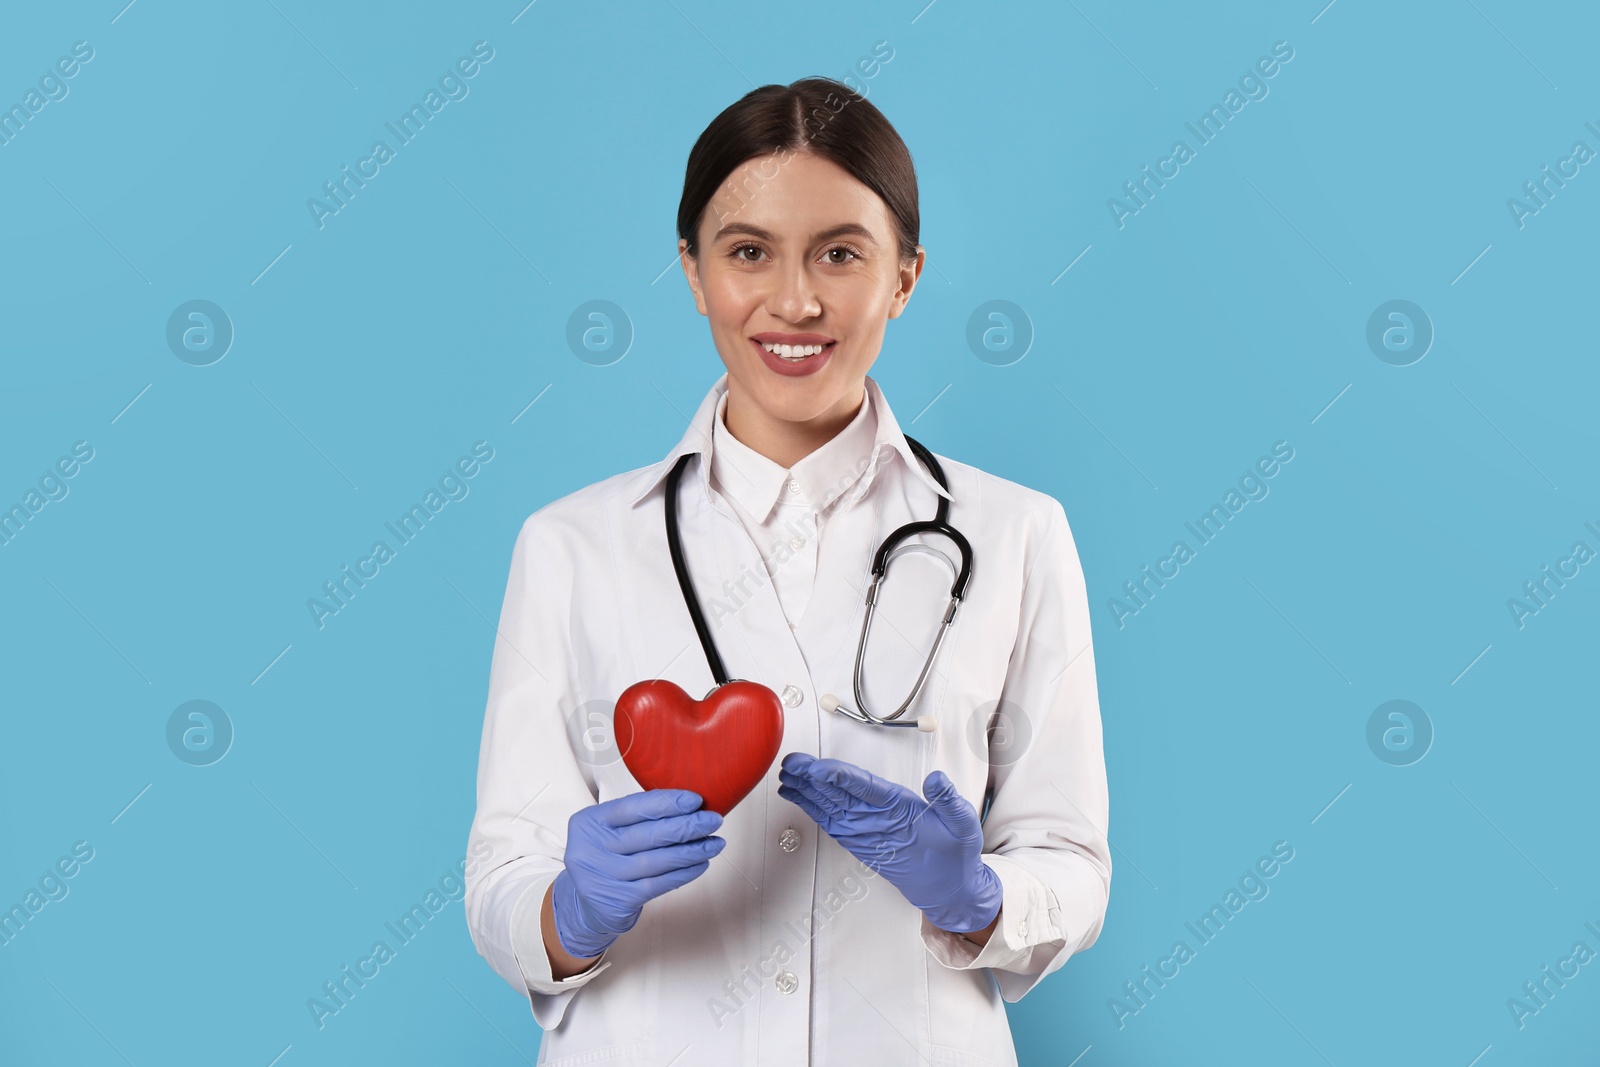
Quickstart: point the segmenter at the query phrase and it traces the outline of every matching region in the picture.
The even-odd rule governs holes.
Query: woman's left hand
[[[865,864],[883,875],[939,929],[960,933],[984,929],[995,919],[1002,902],[1002,887],[992,868],[981,861],[983,838],[979,814],[941,770],[930,773],[923,783],[923,796],[848,762],[793,751],[781,760],[779,795],[803,809],[819,826]]]

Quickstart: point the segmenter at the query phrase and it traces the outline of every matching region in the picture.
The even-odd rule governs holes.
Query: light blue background
[[[108,2],[9,9],[0,39],[0,101],[10,106],[79,39],[96,55],[0,153],[3,392],[0,503],[9,508],[79,439],[95,456],[0,554],[5,625],[0,902],[9,906],[80,839],[96,855],[0,954],[0,1058],[9,1064],[519,1063],[535,1059],[540,1035],[522,1003],[474,952],[455,902],[320,1031],[305,1002],[464,856],[493,633],[514,536],[523,517],[560,494],[663,456],[722,367],[676,266],[674,220],[688,148],[710,118],[755,84],[848,73],[883,40],[894,55],[865,85],[915,153],[930,266],[874,369],[903,422],[933,449],[1059,497],[1073,525],[1090,590],[1117,854],[1110,909],[1100,941],[1010,1010],[1023,1064],[1548,1064],[1593,1050],[1600,1035],[1600,964],[1587,967],[1519,1030],[1506,1003],[1600,924],[1600,864],[1594,844],[1599,566],[1588,566],[1519,629],[1506,602],[1600,524],[1594,319],[1600,166],[1588,166],[1519,229],[1506,202],[1600,123],[1593,6],[1483,0],[1196,5],[907,3],[764,6],[727,2],[377,4]],[[305,604],[481,439],[496,455],[414,543],[319,631]],[[1271,887],[1120,1029],[1108,1004],[1279,840],[1296,850]],[[495,58],[321,230],[305,204],[480,39]],[[1270,487],[1123,627],[1107,604],[1280,440],[1295,450]],[[1280,40],[1294,59],[1121,230],[1106,205]],[[196,368],[167,349],[167,317],[194,298],[220,304],[237,333],[225,359]],[[1425,359],[1397,368],[1367,348],[1367,317],[1392,298],[1424,307],[1437,334]],[[190,767],[167,748],[167,718],[193,698],[220,704],[237,733],[220,763]],[[1420,763],[1391,767],[1367,747],[1367,718],[1392,698],[1419,704],[1437,734]],[[568,315],[593,298],[622,306],[636,335],[621,361],[595,367],[566,346]],[[995,298],[1022,307],[1034,337],[1021,361],[995,367],[966,346],[968,316]]]

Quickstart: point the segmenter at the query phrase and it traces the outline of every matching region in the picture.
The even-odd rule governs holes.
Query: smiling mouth
[[[825,344],[799,345],[788,345],[757,342],[764,350],[790,362],[798,362],[802,360],[821,353],[832,347],[837,342],[829,342]]]

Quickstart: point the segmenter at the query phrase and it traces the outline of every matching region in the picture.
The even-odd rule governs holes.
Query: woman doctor
[[[924,265],[914,165],[903,142],[878,109],[838,81],[808,79],[754,89],[715,118],[691,149],[678,216],[680,262],[726,371],[705,396],[679,443],[660,461],[595,483],[534,511],[516,538],[491,669],[465,900],[475,948],[527,1000],[544,1036],[541,1064],[1015,1064],[1014,1047],[1001,1001],[1016,1001],[1100,934],[1109,893],[1108,800],[1085,582],[1062,505],[1047,495],[940,456],[946,488],[917,457],[870,371],[890,320],[904,311]],[[664,520],[668,474],[689,453],[676,502],[683,559],[728,674],[768,685],[784,704],[782,753],[762,782],[723,819],[687,789],[640,789],[617,753],[610,718],[617,696],[635,681],[665,677],[699,697],[715,684],[670,560]],[[891,530],[933,516],[940,501],[973,550],[969,588],[908,718],[928,718],[934,730],[872,726],[832,710],[856,707],[853,672],[873,554]],[[865,706],[885,717],[910,693],[948,605],[959,556],[949,539],[921,533],[891,557],[861,670]]]

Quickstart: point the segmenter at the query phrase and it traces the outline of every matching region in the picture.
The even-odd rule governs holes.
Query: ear
[[[919,244],[912,259],[899,265],[898,287],[892,298],[887,318],[897,318],[905,308],[916,285],[926,261],[926,250]]]
[[[680,264],[683,270],[694,298],[697,309],[702,316],[708,315],[698,273],[698,265],[696,259],[687,252],[687,240],[680,238],[678,245]]]

